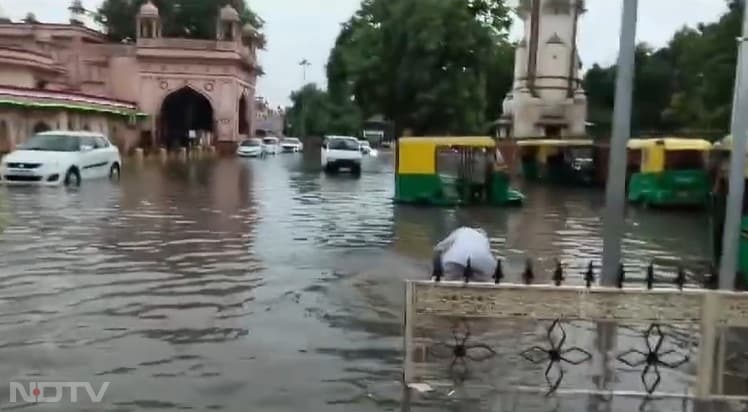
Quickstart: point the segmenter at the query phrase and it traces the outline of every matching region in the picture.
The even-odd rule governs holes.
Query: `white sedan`
[[[264,155],[263,148],[263,144],[261,140],[256,138],[251,138],[245,140],[241,142],[237,150],[237,154],[242,157],[261,157]]]
[[[79,186],[83,180],[107,177],[116,181],[120,176],[121,157],[118,149],[102,134],[88,132],[66,131],[49,131],[34,135],[18,146],[15,150],[4,157],[0,163],[0,183],[8,185],[43,185],[54,186],[63,184],[67,186]]]
[[[303,151],[303,144],[300,139],[293,137],[286,137],[281,140],[281,145],[283,152],[299,152]]]
[[[280,145],[278,138],[269,136],[262,139],[263,146],[263,150],[266,154],[270,154],[274,155],[278,154]]]

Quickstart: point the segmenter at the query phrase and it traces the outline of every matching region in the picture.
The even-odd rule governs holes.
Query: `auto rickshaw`
[[[729,179],[730,158],[732,153],[732,140],[729,136],[714,144],[710,161],[710,168],[713,183],[710,194],[708,213],[709,219],[711,259],[714,267],[718,269],[723,249],[722,245]],[[742,208],[741,233],[738,248],[738,269],[739,275],[736,279],[743,290],[748,284],[748,189],[744,193]],[[748,183],[748,165],[743,175]]]
[[[631,139],[628,143],[629,154],[640,155],[639,170],[631,174],[628,186],[628,201],[634,203],[656,206],[706,206],[709,197],[710,185],[707,167],[708,155],[713,145],[708,141],[701,139],[667,138],[655,138],[651,139]]]
[[[555,139],[529,139],[518,141],[523,177],[529,180],[562,184],[572,184],[593,185],[596,181],[595,145],[592,139],[571,139],[567,140]]]
[[[493,139],[489,137],[403,137],[398,139],[396,153],[395,202],[445,206],[482,204],[499,205],[517,205],[523,202],[525,196],[509,187],[509,176],[502,158]]]

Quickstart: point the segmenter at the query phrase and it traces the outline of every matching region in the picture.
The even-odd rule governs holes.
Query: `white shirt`
[[[470,260],[471,268],[476,271],[486,276],[492,276],[496,270],[497,262],[492,253],[490,247],[490,241],[485,235],[478,230],[466,227],[462,227],[454,231],[445,239],[437,244],[435,251],[442,253],[441,258],[445,270],[456,265],[463,268],[467,265],[468,258]]]

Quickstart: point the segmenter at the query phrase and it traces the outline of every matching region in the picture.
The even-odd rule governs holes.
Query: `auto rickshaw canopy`
[[[707,152],[712,149],[712,143],[703,139],[673,138],[652,138],[648,139],[630,139],[627,145],[629,150],[641,150],[641,173],[658,173],[664,171],[666,167],[666,152],[679,151],[694,151]]]
[[[493,138],[486,136],[477,136],[455,137],[403,137],[398,140],[397,149],[398,153],[397,160],[397,174],[436,174],[436,152],[438,147],[462,147],[492,149],[496,147],[496,143]]]
[[[543,146],[561,147],[580,146],[590,146],[594,145],[594,141],[591,139],[529,139],[525,140],[521,140],[517,141],[517,145],[522,147]]]
[[[661,148],[667,151],[676,151],[687,150],[706,151],[711,150],[713,146],[712,143],[704,139],[696,139],[669,137],[664,138],[634,139],[628,140],[628,149],[637,150],[644,149]]]

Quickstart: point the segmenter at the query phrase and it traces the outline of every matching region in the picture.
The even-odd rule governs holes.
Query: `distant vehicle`
[[[341,136],[327,136],[324,141],[321,153],[321,163],[323,168],[326,173],[332,173],[337,172],[342,169],[348,169],[353,175],[360,175],[361,171],[362,152],[359,142],[355,137]]]
[[[83,180],[109,177],[113,180],[119,180],[121,168],[121,156],[118,148],[112,144],[106,136],[98,133],[71,131],[48,131],[34,135],[18,146],[15,150],[4,157],[0,163],[0,182],[7,185],[41,185],[54,186],[58,185],[79,186]]]
[[[258,157],[263,155],[263,143],[261,139],[255,138],[251,138],[245,140],[241,142],[237,150],[237,155],[244,157]]]
[[[364,154],[368,154],[370,153],[372,149],[370,144],[368,140],[365,140],[359,139],[359,143],[361,152]]]
[[[361,152],[366,155],[373,156],[371,157],[375,157],[378,155],[378,151],[376,149],[372,148],[369,141],[367,140],[359,140],[361,148]]]
[[[281,147],[284,152],[299,152],[303,151],[303,144],[300,139],[293,137],[282,138],[280,143]]]
[[[279,144],[280,140],[276,137],[269,136],[262,139],[263,148],[263,152],[267,154],[271,154],[276,155],[279,151],[280,146]]]

